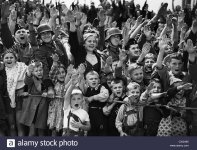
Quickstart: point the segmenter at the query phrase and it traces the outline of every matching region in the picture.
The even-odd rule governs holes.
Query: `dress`
[[[48,118],[47,123],[49,127],[49,129],[54,129],[54,128],[58,131],[62,129],[63,127],[63,107],[64,99],[62,98],[56,98],[50,101],[52,102],[49,103]],[[55,92],[55,95],[61,97],[63,97],[64,91],[64,83],[57,82],[54,88]]]

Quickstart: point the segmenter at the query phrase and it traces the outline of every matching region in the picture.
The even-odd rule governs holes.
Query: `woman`
[[[85,73],[90,72],[88,71],[93,70],[97,72],[98,73],[100,73],[101,69],[101,60],[100,56],[97,52],[97,48],[96,50],[97,44],[97,37],[96,33],[92,33],[86,32],[83,34],[83,45],[80,45],[78,41],[78,38],[76,28],[74,24],[74,20],[70,22],[70,30],[71,32],[69,34],[69,43],[71,47],[71,52],[74,57],[75,63],[75,67],[77,67],[82,63],[84,63],[86,67],[86,69]]]

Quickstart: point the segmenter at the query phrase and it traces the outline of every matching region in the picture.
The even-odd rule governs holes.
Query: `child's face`
[[[141,53],[139,48],[138,44],[132,44],[134,45],[130,45],[129,51],[130,57],[139,57]]]
[[[132,80],[138,83],[141,83],[143,79],[143,70],[140,68],[138,68],[134,70],[133,71],[130,76]]]
[[[140,93],[140,89],[138,88],[134,88],[136,89],[132,88],[128,90],[130,91],[127,92],[128,98],[129,96],[129,101],[132,103],[137,103],[139,101]]]
[[[107,84],[111,89],[112,86],[111,81],[112,83],[113,75],[111,74],[107,76],[106,79]]]
[[[58,81],[62,81],[63,82],[65,78],[65,76],[66,74],[64,69],[62,67],[61,69],[60,67],[59,72],[57,76]]]
[[[112,81],[112,92],[113,92],[115,96],[120,97],[122,96],[123,92],[123,83],[122,82],[118,83],[113,83]]]
[[[152,82],[154,83],[153,87],[150,91],[150,94],[155,93],[160,93],[161,91],[161,84],[157,82]]]
[[[71,108],[72,108],[76,110],[80,108],[82,104],[83,100],[83,98],[82,94],[75,94],[71,96],[71,104],[70,102]]]
[[[173,74],[176,75],[180,73],[181,73],[182,69],[182,64],[183,66],[182,60],[174,59],[172,59],[170,63],[170,68]]]
[[[94,75],[89,74],[88,76],[87,74],[87,80],[86,78],[87,83],[90,87],[95,88],[99,83],[99,79],[97,75],[96,74]]]
[[[149,58],[148,57],[145,61],[145,63],[144,67],[145,67],[147,71],[152,71],[152,66],[155,62],[153,59]]]
[[[184,94],[184,92],[185,91],[181,90],[175,95],[175,98],[179,99],[183,98]],[[172,85],[175,87],[179,86],[183,84],[183,82],[177,82]]]
[[[39,67],[35,67],[33,71],[33,75],[40,79],[44,78],[43,77],[43,69],[40,65]]]
[[[16,59],[14,55],[15,54],[9,53],[5,54],[5,55],[3,59],[3,61],[6,67],[11,68],[16,64]]]

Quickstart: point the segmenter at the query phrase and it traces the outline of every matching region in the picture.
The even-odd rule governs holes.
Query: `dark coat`
[[[48,109],[49,104],[49,100],[46,98],[39,96],[41,97],[36,97],[30,96],[26,98],[24,98],[24,99],[22,107],[21,117],[19,121],[21,123],[27,126],[31,126],[33,122],[35,124],[35,128],[44,129],[48,128],[47,127]],[[33,80],[33,77],[30,77],[26,76],[25,80],[25,84],[28,85],[29,94],[34,95],[40,95],[46,90],[53,85],[51,80],[47,79],[42,82],[42,90],[40,91],[38,91]]]

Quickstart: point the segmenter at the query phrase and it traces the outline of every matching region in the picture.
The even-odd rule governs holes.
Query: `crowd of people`
[[[92,1],[90,7],[73,2],[69,9],[66,5],[66,1],[46,4],[37,0],[25,2],[21,0],[1,2],[1,22],[0,35],[1,39],[0,46],[1,59],[0,68],[0,136],[7,136],[193,136],[197,135],[197,69],[196,56],[197,34],[197,5],[192,9],[179,6],[174,7],[174,0],[172,0],[173,9],[169,11],[167,2],[158,6],[158,12],[149,11],[147,1],[142,8],[132,0],[128,1],[124,0],[100,0],[100,5],[96,8]]]

